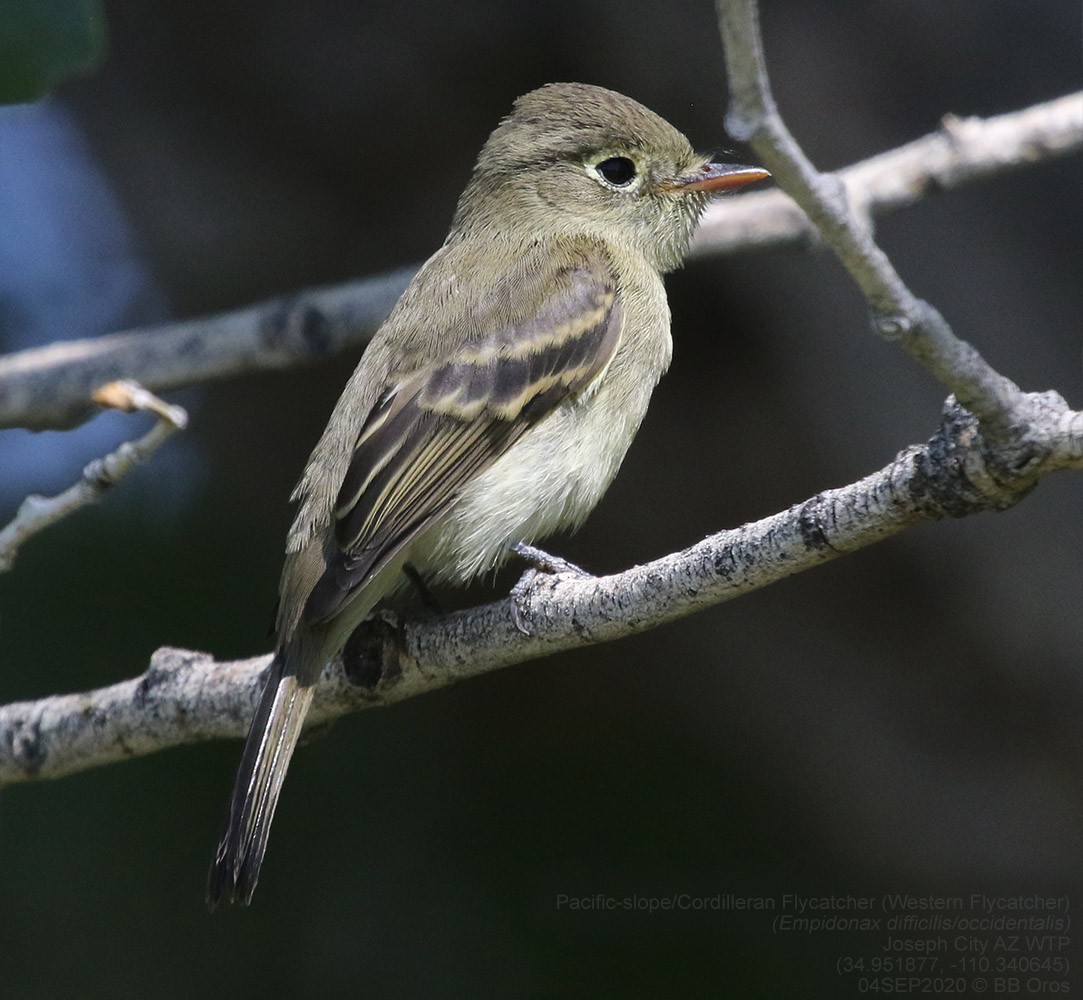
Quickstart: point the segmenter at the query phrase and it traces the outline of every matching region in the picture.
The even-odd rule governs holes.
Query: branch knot
[[[984,438],[978,418],[949,397],[945,404],[940,427],[925,448],[914,453],[913,476],[908,487],[908,495],[916,505],[934,516],[958,518],[981,510],[1002,511],[1014,506],[1035,487],[1044,456],[1027,435],[1021,435],[1016,446],[1006,453],[1003,447],[991,448]]]

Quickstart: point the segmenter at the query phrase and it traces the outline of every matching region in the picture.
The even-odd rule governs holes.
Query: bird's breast
[[[436,579],[458,584],[487,571],[506,559],[508,543],[536,541],[552,533],[577,528],[603,496],[617,472],[645,414],[654,387],[670,362],[669,313],[660,279],[652,272],[653,281],[625,292],[625,324],[620,345],[609,366],[596,381],[576,397],[566,401],[522,437],[510,450],[468,485],[451,510],[418,543],[410,559],[422,572]]]

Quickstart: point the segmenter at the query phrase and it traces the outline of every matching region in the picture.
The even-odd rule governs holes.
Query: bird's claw
[[[539,571],[533,568],[528,568],[522,575],[509,594],[509,611],[512,623],[521,634],[529,636],[531,632],[524,619],[525,605],[529,597],[529,591]]]
[[[561,557],[552,555],[537,547],[520,542],[510,545],[511,550],[531,566],[534,570],[550,574],[569,573],[577,576],[588,577],[593,575],[577,565]]]
[[[532,634],[526,622],[526,607],[534,581],[539,573],[545,573],[551,575],[566,573],[581,577],[592,577],[592,575],[580,567],[560,557],[552,555],[534,546],[519,542],[509,546],[513,552],[528,563],[528,568],[512,589],[509,596],[509,611],[511,620],[517,631],[528,636]]]

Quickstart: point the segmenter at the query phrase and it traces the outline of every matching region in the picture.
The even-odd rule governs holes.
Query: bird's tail
[[[248,904],[254,891],[266,849],[271,823],[286,772],[312,699],[313,686],[302,684],[294,671],[288,670],[285,656],[280,649],[272,662],[248,736],[231,798],[228,821],[209,874],[206,900],[212,909],[222,902]]]

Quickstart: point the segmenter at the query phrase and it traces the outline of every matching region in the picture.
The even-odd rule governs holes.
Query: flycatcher
[[[670,314],[660,275],[680,265],[708,196],[768,177],[763,169],[714,163],[695,153],[683,134],[639,103],[612,91],[581,84],[550,84],[521,97],[484,145],[442,247],[422,267],[368,347],[333,411],[292,498],[299,506],[288,537],[276,625],[277,645],[239,767],[226,826],[209,877],[208,902],[249,902],[257,881],[276,803],[320,673],[364,618],[407,583],[407,563],[430,581],[462,583],[501,564],[515,545],[579,526],[612,482],[671,357]]]

